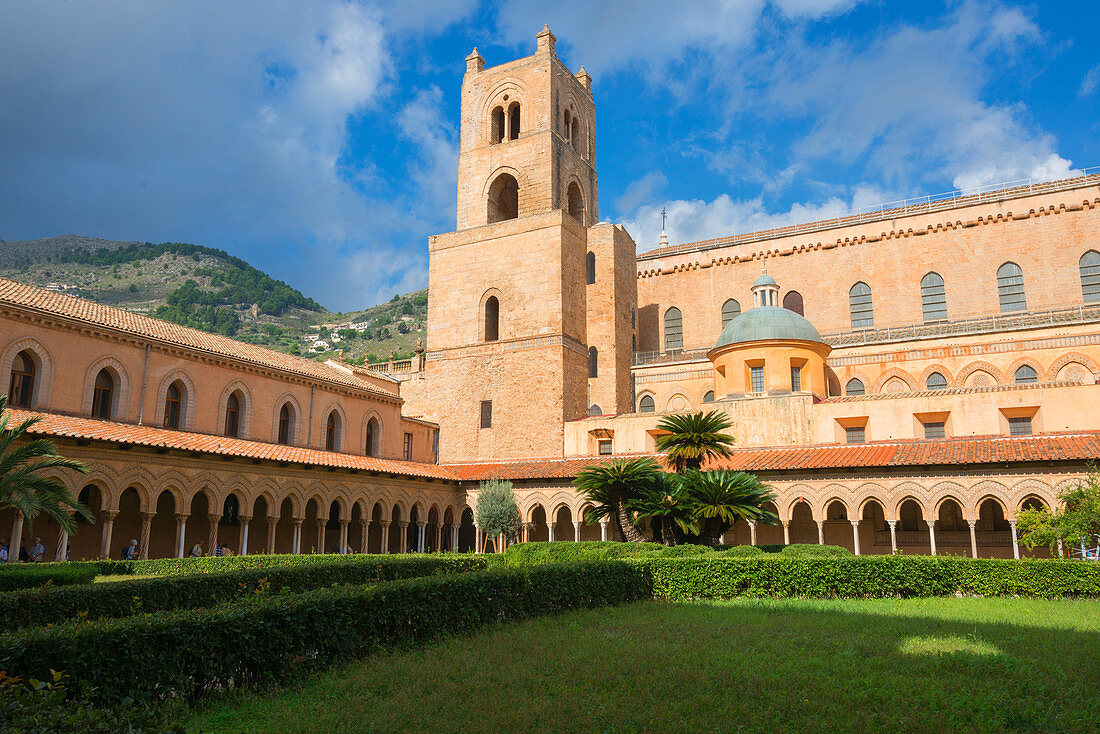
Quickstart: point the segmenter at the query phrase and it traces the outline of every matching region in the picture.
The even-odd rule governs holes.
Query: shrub
[[[331,556],[333,562],[183,575],[71,587],[41,589],[0,595],[0,617],[13,627],[25,627],[80,619],[85,620],[130,616],[136,613],[207,607],[232,601],[247,595],[304,591],[337,584],[361,584],[447,573],[467,572],[486,568],[486,555],[397,556],[371,555],[367,556]]]
[[[24,677],[49,675],[49,668],[63,670],[88,689],[93,702],[108,702],[130,697],[140,700],[195,698],[221,690],[267,684],[299,675],[304,670],[342,659],[354,659],[378,648],[420,642],[445,633],[469,630],[488,623],[625,602],[647,597],[650,593],[645,569],[621,561],[503,569],[382,583],[373,587],[341,587],[255,598],[202,611],[188,610],[18,630],[0,635],[0,669]]]
[[[665,546],[655,543],[639,543],[608,541],[584,541],[575,543],[561,542],[525,542],[508,547],[503,555],[505,565],[524,565],[559,562],[572,562],[584,560],[605,560],[635,556],[652,551],[663,551]]]
[[[659,557],[686,557],[711,554],[715,552],[713,548],[707,546],[692,544],[687,544],[669,547],[665,547],[655,553]]]
[[[804,558],[825,557],[844,557],[854,555],[849,551],[841,546],[829,545],[805,544],[794,544],[783,546],[779,552],[783,556]]]
[[[69,567],[64,564],[3,564],[0,568],[0,592],[20,590],[46,586],[64,586],[90,583],[97,576],[97,570],[93,567]]]
[[[723,557],[736,557],[759,556],[765,555],[765,551],[758,547],[754,546],[734,546],[719,552],[719,555]]]

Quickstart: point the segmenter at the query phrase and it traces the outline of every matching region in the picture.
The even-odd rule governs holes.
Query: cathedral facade
[[[226,542],[239,553],[485,549],[471,513],[481,479],[513,480],[524,519],[524,540],[606,539],[607,528],[583,523],[585,504],[570,484],[580,468],[615,457],[653,455],[662,414],[716,409],[729,415],[737,449],[721,465],[757,473],[776,489],[779,526],[734,526],[725,540],[738,543],[828,542],[862,553],[948,553],[1008,557],[1020,555],[1014,520],[1021,507],[1056,504],[1059,490],[1079,480],[1100,451],[1100,181],[1096,175],[913,201],[829,220],[694,243],[666,244],[642,253],[625,228],[599,220],[595,105],[589,73],[570,70],[556,57],[552,32],[541,31],[534,55],[489,68],[476,49],[467,58],[462,90],[456,230],[430,238],[428,351],[400,371],[302,359],[0,279],[0,364],[16,418],[41,416],[35,430],[90,467],[88,476],[60,476],[97,514],[71,539],[46,522],[24,531],[21,518],[0,515],[0,525],[76,557],[111,556],[133,535],[145,556],[169,556]]]

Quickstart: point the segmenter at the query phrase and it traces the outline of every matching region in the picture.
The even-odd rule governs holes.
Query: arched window
[[[590,347],[588,351],[588,374],[589,378],[596,378],[598,375],[598,352],[596,347]]]
[[[580,188],[576,182],[571,182],[567,189],[567,213],[583,224],[584,218],[584,206],[583,197]]]
[[[1080,258],[1079,267],[1084,303],[1100,302],[1100,252],[1091,249]]]
[[[563,122],[562,137],[568,142],[572,143],[571,136],[572,132],[571,127],[571,112],[567,108],[563,113]]]
[[[484,308],[484,341],[495,341],[499,339],[499,302],[496,296],[490,296],[486,301]]]
[[[380,456],[380,425],[377,419],[372,417],[367,422],[365,442],[365,452],[367,456]]]
[[[589,409],[589,416],[599,416],[603,414],[602,408],[597,404],[592,404]]]
[[[1028,365],[1021,365],[1016,371],[1014,377],[1015,384],[1033,384],[1038,382],[1038,376],[1034,368]]]
[[[327,451],[335,451],[339,448],[340,432],[340,416],[334,409],[329,414],[326,420],[325,447]]]
[[[104,420],[110,420],[112,416],[113,400],[115,388],[115,382],[109,371],[104,367],[97,375],[94,388],[92,408],[92,416]]]
[[[643,395],[639,401],[639,413],[651,413],[655,411],[655,402],[653,396],[649,395]]]
[[[487,205],[488,224],[518,218],[518,183],[513,175],[506,173],[501,173],[490,186]]]
[[[572,147],[576,150],[581,151],[581,145],[579,123],[579,119],[575,117],[571,120],[570,135],[570,140]]]
[[[682,315],[679,309],[675,307],[671,307],[666,312],[664,317],[665,337],[665,351],[676,351],[683,349],[682,319]]]
[[[519,138],[521,126],[520,104],[514,101],[510,106],[508,112],[509,123],[508,140],[515,140]]]
[[[872,293],[869,285],[861,281],[852,286],[849,292],[851,327],[855,330],[874,327],[873,315]]]
[[[794,312],[800,315],[804,316],[804,305],[803,298],[799,292],[795,291],[790,291],[783,297],[782,304],[783,308]]]
[[[938,273],[930,272],[921,279],[921,291],[923,318],[925,324],[947,320],[947,309],[944,280]]]
[[[713,390],[706,392],[703,398],[703,403],[711,403],[715,402],[715,394]]]
[[[739,302],[734,299],[729,299],[723,304],[721,313],[722,319],[722,326],[723,328],[731,321],[741,314],[741,308]]]
[[[588,252],[586,256],[586,284],[594,284],[596,281],[596,258],[594,252]]]
[[[293,438],[293,423],[294,417],[292,404],[288,402],[282,405],[279,415],[278,436],[278,444],[291,445]]]
[[[845,390],[845,394],[849,396],[860,396],[865,394],[865,386],[863,382],[857,378],[852,378],[846,383]]]
[[[241,412],[243,407],[243,398],[239,391],[235,391],[227,398],[225,417],[225,435],[233,437],[239,437]]]
[[[9,391],[9,402],[11,406],[30,408],[32,404],[35,373],[35,365],[33,357],[29,351],[24,350],[18,353],[13,360]]]
[[[499,106],[492,110],[490,144],[498,144],[504,139],[505,129],[505,116],[504,109]]]
[[[938,390],[945,389],[948,385],[946,378],[940,372],[933,372],[928,377],[926,381],[926,390]]]
[[[179,429],[181,424],[181,420],[183,405],[183,387],[181,381],[177,380],[169,385],[166,393],[164,409],[164,427],[171,429]]]
[[[1026,303],[1022,270],[1016,263],[1006,262],[998,269],[997,276],[998,292],[1001,312],[1010,312],[1026,310]]]

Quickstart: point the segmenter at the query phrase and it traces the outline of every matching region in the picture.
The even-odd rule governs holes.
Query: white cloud
[[[410,103],[403,108],[398,116],[399,131],[402,137],[417,144],[420,152],[412,166],[411,177],[416,183],[418,191],[417,205],[436,216],[445,211],[449,220],[454,221],[456,202],[458,153],[457,131],[442,109],[444,97],[442,90],[436,87],[418,92]]]
[[[1087,71],[1082,81],[1078,90],[1078,97],[1084,98],[1092,95],[1100,85],[1100,63]]]
[[[667,175],[659,171],[652,171],[631,183],[624,192],[615,202],[617,212],[632,213],[645,205],[652,205],[651,201],[660,191],[664,190],[668,183]]]

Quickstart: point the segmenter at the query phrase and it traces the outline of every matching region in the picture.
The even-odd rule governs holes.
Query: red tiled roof
[[[302,376],[351,387],[394,399],[395,395],[355,376],[350,368],[346,371],[323,363],[269,349],[80,298],[48,290],[0,277],[0,302],[68,318],[99,326],[123,331],[136,336],[170,343],[175,345]]]

